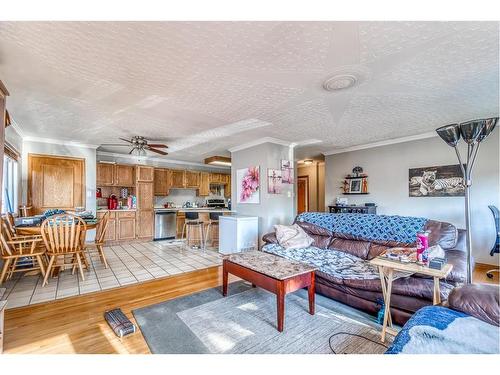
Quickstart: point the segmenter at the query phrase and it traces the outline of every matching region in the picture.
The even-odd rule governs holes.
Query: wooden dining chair
[[[108,210],[102,217],[99,221],[96,228],[95,245],[97,250],[98,250],[101,261],[104,263],[105,268],[108,268],[108,264],[104,252],[103,247],[105,240],[106,233],[108,228],[108,224],[110,213]]]
[[[59,266],[63,269],[67,266],[71,266],[73,275],[77,266],[83,281],[85,279],[82,262],[85,258],[84,252],[85,250],[85,244],[86,224],[84,220],[77,216],[68,214],[53,215],[42,222],[41,228],[41,232],[47,251],[49,258],[49,262],[42,286],[45,286],[48,282],[48,278],[54,268]],[[68,255],[71,255],[71,263],[66,263],[65,261]],[[57,260],[62,256],[62,264],[57,264]]]
[[[39,245],[43,242],[42,236],[20,236],[12,238],[9,232],[8,226],[5,219],[1,218],[0,235],[0,256],[4,263],[0,275],[0,286],[4,281],[6,279],[10,279],[15,272],[25,272],[39,269],[44,277],[46,274],[46,269],[44,265],[43,256],[45,252],[45,248]],[[21,259],[27,265],[31,259],[31,267],[26,267],[18,268],[18,263]]]

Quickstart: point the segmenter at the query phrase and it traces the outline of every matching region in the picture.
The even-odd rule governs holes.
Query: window
[[[6,154],[4,156],[3,175],[2,198],[1,214],[8,212],[17,213],[18,201],[18,162],[12,157]]]

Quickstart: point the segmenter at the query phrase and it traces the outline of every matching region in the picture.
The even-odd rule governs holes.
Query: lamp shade
[[[477,140],[478,142],[482,142],[494,129],[498,121],[498,117],[494,118],[491,118],[482,120],[480,121],[484,121],[484,124],[480,133]]]
[[[451,125],[446,125],[436,129],[436,131],[441,138],[450,146],[455,148],[457,144],[460,139],[460,128],[458,124],[449,124]]]
[[[474,120],[466,122],[460,124],[460,132],[462,137],[466,143],[471,144],[477,141],[479,136],[483,129],[485,124],[484,120]]]

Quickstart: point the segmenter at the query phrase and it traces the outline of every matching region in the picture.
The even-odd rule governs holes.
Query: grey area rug
[[[134,316],[152,353],[172,354],[177,353],[199,354],[203,353],[226,354],[287,354],[332,353],[329,344],[329,337],[336,333],[341,333],[331,339],[332,346],[337,353],[368,354],[376,354],[385,352],[384,347],[358,337],[346,335],[342,332],[362,335],[378,343],[380,338],[380,328],[371,316],[322,296],[316,295],[316,314],[313,316],[308,313],[307,291],[303,290],[287,295],[285,307],[285,328],[283,333],[279,333],[276,328],[276,296],[259,288],[252,288],[248,283],[238,282],[229,285],[229,296],[223,299],[219,287],[133,311]]]

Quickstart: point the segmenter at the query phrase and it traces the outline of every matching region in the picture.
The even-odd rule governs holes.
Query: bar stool
[[[211,239],[210,237],[211,246],[215,245],[214,244],[214,237],[212,233],[211,234],[212,225],[214,225],[218,226],[219,224],[219,217],[223,214],[220,212],[212,212],[214,213],[209,213],[209,220],[208,224],[206,228],[205,239],[205,247],[210,235],[212,234]],[[217,238],[217,244],[218,242],[218,236]]]
[[[198,229],[200,245],[199,247],[205,251],[205,238],[203,229],[204,223],[203,221],[199,219],[199,212],[185,212],[185,221],[181,235],[181,238],[184,238],[184,233],[186,233],[186,246],[189,247],[192,239],[192,235],[194,235],[193,229],[194,230]]]

